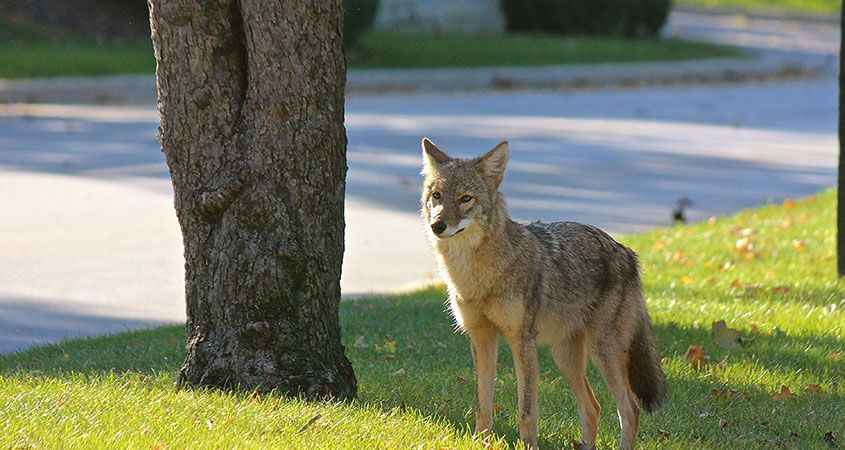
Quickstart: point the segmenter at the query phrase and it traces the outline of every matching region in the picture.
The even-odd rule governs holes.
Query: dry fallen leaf
[[[778,400],[782,400],[793,399],[795,396],[789,389],[786,385],[782,385],[779,392],[772,393],[772,398]]]
[[[359,336],[356,340],[353,345],[354,348],[359,349],[365,349],[369,346],[365,343],[364,339],[365,340],[364,336]]]
[[[709,358],[705,353],[703,348],[699,346],[690,345],[686,354],[686,359],[691,365],[697,369],[699,369],[705,364],[706,364]]]
[[[826,358],[827,361],[835,362],[840,360],[841,358],[841,353],[840,353],[836,352],[838,353],[833,353],[828,355]]]
[[[391,374],[395,377],[404,377],[406,374],[406,372],[404,368],[400,368]]]
[[[304,431],[315,422],[321,418],[321,414],[317,413],[319,414],[317,414],[311,418],[297,430],[297,433],[300,433]]]
[[[782,286],[775,286],[771,288],[771,292],[775,294],[782,294],[780,295],[786,294],[790,291],[790,287],[785,285],[780,285]]]
[[[730,389],[724,390],[718,389],[714,389],[711,391],[713,398],[729,398],[727,399],[733,398],[739,392],[735,389]]]
[[[738,348],[740,341],[740,335],[738,331],[734,329],[728,328],[724,320],[720,320],[712,323],[712,334],[714,343],[720,347],[728,349]]]
[[[750,253],[754,251],[754,245],[749,238],[744,237],[737,240],[735,244],[736,251],[743,254]]]
[[[725,419],[720,419],[719,422],[719,427],[722,428],[726,428],[728,423]]]
[[[763,288],[761,284],[757,283],[751,283],[743,286],[744,291],[748,294],[752,294],[760,292]]]
[[[764,275],[764,279],[767,281],[770,281],[776,278],[776,276],[775,272],[770,269],[769,270],[768,269]]]
[[[384,350],[389,353],[395,353],[397,348],[396,343],[391,339],[389,335],[385,335],[384,338]]]
[[[810,396],[819,394],[821,393],[821,389],[819,385],[815,383],[813,383],[808,385],[805,389],[805,393]]]

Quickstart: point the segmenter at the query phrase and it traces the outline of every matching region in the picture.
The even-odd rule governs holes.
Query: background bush
[[[116,38],[141,40],[148,42],[150,38],[149,19],[146,0],[0,0],[0,17],[12,19],[24,24],[36,24],[42,26],[77,32],[105,40]],[[379,0],[344,0],[344,46],[348,48],[353,47],[362,34],[372,26],[379,6]]]
[[[344,48],[350,48],[354,47],[359,39],[366,31],[372,27],[379,5],[379,0],[344,0]]]
[[[568,35],[602,35],[636,37],[656,37],[667,20],[671,5],[671,0],[501,0],[501,6],[509,31],[517,31],[544,32]]]
[[[149,16],[145,0],[0,0],[0,17],[19,24],[49,30],[72,31],[104,41],[115,39],[150,42]]]

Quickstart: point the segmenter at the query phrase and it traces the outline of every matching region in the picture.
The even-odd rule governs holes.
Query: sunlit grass
[[[360,396],[353,404],[309,403],[278,397],[176,389],[173,378],[183,358],[184,328],[167,327],[88,340],[77,340],[0,357],[0,447],[73,448],[150,448],[159,445],[171,448],[281,447],[286,448],[479,448],[468,432],[473,422],[474,389],[471,358],[465,337],[453,331],[452,321],[444,309],[442,290],[431,289],[409,294],[344,302],[340,307],[344,341],[359,380]],[[845,433],[845,293],[835,274],[835,194],[831,190],[804,200],[771,205],[703,223],[619,238],[640,253],[648,302],[670,386],[670,397],[664,409],[642,419],[639,437],[642,448],[827,448],[825,434],[832,431],[841,446]],[[540,446],[559,449],[578,436],[578,420],[573,399],[546,349],[540,357]],[[509,353],[501,348],[497,383],[495,429],[507,444],[517,439],[515,379]],[[601,448],[615,448],[619,432],[611,396],[593,368],[588,373],[603,411],[598,441]],[[723,319],[743,336],[745,344],[735,349],[720,348],[711,338],[711,323]],[[690,344],[703,347],[710,359],[701,369],[691,366],[684,357]],[[795,395],[790,399],[772,398],[783,384]],[[804,392],[813,383],[818,385],[819,393]]]
[[[772,12],[787,12],[791,11],[795,12],[815,14],[828,14],[833,15],[839,13],[841,2],[838,0],[676,0],[680,3],[693,4],[711,7],[720,7],[741,8],[753,11]]]
[[[0,19],[0,78],[16,78],[57,76],[153,73],[155,69],[155,61],[151,42],[142,40],[105,40],[99,41],[75,34],[54,30],[46,30],[31,26]]]

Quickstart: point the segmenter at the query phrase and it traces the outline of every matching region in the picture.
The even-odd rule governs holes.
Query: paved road
[[[433,267],[417,217],[420,136],[428,135],[446,150],[464,156],[480,153],[505,137],[511,141],[512,159],[503,188],[514,216],[524,219],[577,220],[593,223],[618,234],[668,224],[670,208],[677,197],[688,196],[696,202],[689,215],[694,219],[727,213],[764,202],[809,194],[834,183],[836,156],[836,88],[832,70],[823,79],[759,85],[681,87],[587,92],[506,92],[449,94],[360,96],[347,99],[349,150],[347,249],[342,286],[345,295],[401,289],[432,278]],[[61,105],[0,106],[0,351],[14,350],[35,343],[184,319],[181,247],[166,168],[155,140],[157,117],[153,108]],[[789,51],[825,57],[836,51],[823,43],[835,38],[820,25],[804,25],[816,41],[813,48]],[[675,14],[668,32],[693,34],[683,16]]]

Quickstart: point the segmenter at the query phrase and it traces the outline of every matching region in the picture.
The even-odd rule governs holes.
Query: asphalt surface
[[[806,195],[834,184],[836,172],[836,59],[839,27],[826,23],[781,21],[674,13],[666,32],[746,45],[796,57],[829,60],[827,70],[817,79],[761,84],[661,87],[588,91],[524,91],[350,96],[347,100],[348,161],[347,232],[342,288],[345,295],[396,291],[433,280],[434,270],[418,217],[420,138],[425,135],[458,157],[481,153],[503,138],[511,141],[511,161],[503,186],[513,216],[523,220],[575,220],[591,223],[620,234],[670,224],[670,209],[681,195],[695,201],[688,215],[695,220],[785,198]],[[168,173],[156,141],[157,114],[153,106],[39,105],[0,105],[0,339],[0,352],[17,350],[36,343],[184,320],[184,305],[181,238],[173,209]]]

